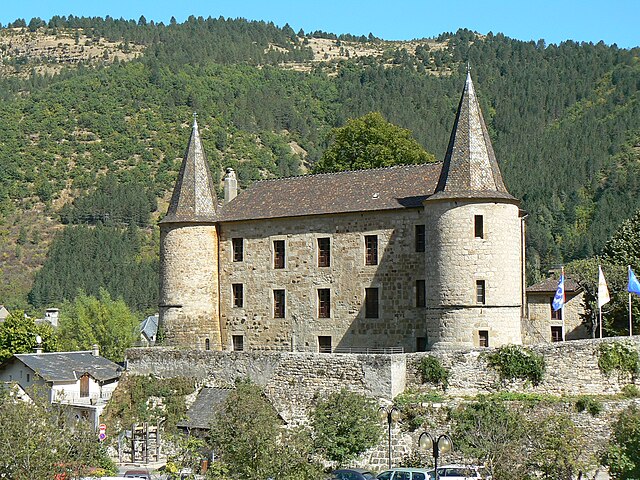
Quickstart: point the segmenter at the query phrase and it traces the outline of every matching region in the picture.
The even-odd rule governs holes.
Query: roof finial
[[[193,126],[194,128],[197,127],[197,112],[194,111],[193,114]]]
[[[467,61],[467,73],[470,73],[470,63],[471,62]]]

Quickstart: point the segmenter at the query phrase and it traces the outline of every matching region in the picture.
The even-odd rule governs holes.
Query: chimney
[[[58,327],[59,309],[55,308],[49,308],[45,310],[45,320],[49,322],[53,327]]]
[[[226,171],[227,172],[224,178],[224,204],[227,204],[237,196],[237,181],[235,171],[231,168],[227,168]]]
[[[97,344],[93,344],[92,347],[92,355],[97,357],[100,356],[99,353],[99,345]]]
[[[36,354],[42,354],[43,352],[42,343],[42,339],[40,335],[36,335],[36,341],[37,345],[34,348]]]

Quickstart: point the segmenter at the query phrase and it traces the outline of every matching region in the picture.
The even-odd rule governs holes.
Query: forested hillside
[[[242,187],[257,179],[305,173],[325,151],[328,133],[351,118],[379,110],[388,121],[412,131],[416,139],[439,160],[443,158],[468,61],[507,186],[528,212],[528,275],[532,281],[552,265],[598,253],[620,223],[640,208],[640,49],[625,50],[612,46],[567,42],[560,45],[517,41],[498,34],[481,35],[464,30],[434,39],[401,43],[321,32],[307,33],[258,21],[191,18],[182,24],[93,18],[57,17],[50,20],[19,21],[0,31],[0,37],[38,33],[77,37],[96,45],[105,42],[122,52],[140,51],[142,55],[57,65],[55,75],[42,74],[37,62],[56,63],[60,56],[36,58],[0,47],[4,63],[31,68],[31,75],[6,74],[0,78],[0,208],[0,266],[3,276],[0,303],[37,309],[75,298],[80,287],[88,294],[97,295],[101,286],[139,311],[153,311],[156,302],[157,246],[155,222],[164,211],[188,136],[192,111],[197,111],[202,137],[216,181],[227,166],[235,168]],[[98,246],[110,235],[108,247]]]

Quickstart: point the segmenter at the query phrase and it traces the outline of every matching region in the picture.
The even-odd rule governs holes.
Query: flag
[[[604,305],[610,301],[610,297],[607,285],[601,266],[599,266],[598,294],[598,305],[600,309]]]
[[[640,295],[640,283],[632,270],[630,266],[629,265],[628,274],[628,292],[633,293]]]
[[[564,272],[560,278],[558,284],[556,292],[552,303],[552,307],[554,311],[560,310],[565,302],[565,288],[564,284],[565,280]]]

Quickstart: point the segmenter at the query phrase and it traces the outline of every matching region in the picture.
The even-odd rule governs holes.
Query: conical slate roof
[[[436,190],[428,200],[464,198],[479,198],[517,200],[508,193],[503,181],[476,95],[470,73],[468,72],[465,84]]]
[[[168,209],[167,214],[160,223],[208,223],[216,221],[216,196],[211,175],[201,141],[197,123],[194,115],[193,128]]]

